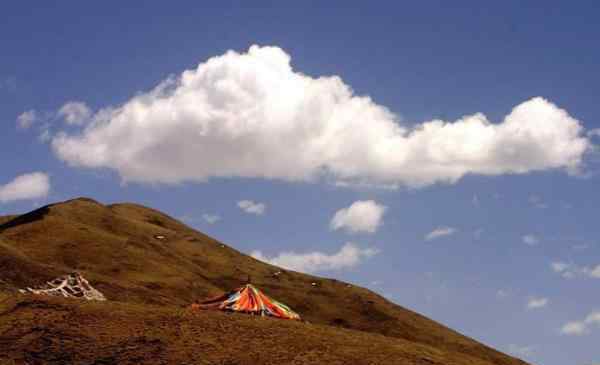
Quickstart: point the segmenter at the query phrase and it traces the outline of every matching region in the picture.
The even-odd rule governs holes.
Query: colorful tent
[[[232,291],[211,299],[198,303],[192,304],[191,309],[213,309],[246,313],[264,316],[270,316],[285,319],[289,319],[300,320],[300,316],[284,304],[271,299],[251,284],[247,284]]]

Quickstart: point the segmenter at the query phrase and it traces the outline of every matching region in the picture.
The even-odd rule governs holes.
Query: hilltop
[[[259,261],[156,210],[132,203],[105,205],[86,197],[46,206],[23,215],[0,218],[0,359],[32,364],[57,363],[106,364],[114,363],[151,364],[183,363],[194,364],[318,364],[326,362],[337,364],[487,364],[516,365],[525,363],[481,344],[417,313],[401,307],[366,289],[338,281],[285,270],[279,275],[274,275],[280,268]],[[249,276],[255,285],[300,313],[307,323],[214,312],[193,313],[185,309],[193,300],[219,294],[244,283]],[[19,288],[34,286],[71,271],[80,271],[110,301],[98,303],[16,294]]]

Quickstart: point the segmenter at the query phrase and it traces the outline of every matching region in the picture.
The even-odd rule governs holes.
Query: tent
[[[214,298],[209,299],[201,302],[192,304],[191,308],[195,310],[204,309],[212,309],[245,313],[264,316],[270,316],[285,319],[289,319],[300,320],[300,316],[284,304],[276,301],[270,298],[257,288],[251,284],[247,284],[234,290]]]
[[[75,272],[62,276],[48,282],[43,286],[37,289],[29,288],[25,290],[20,290],[21,293],[31,293],[40,295],[59,296],[70,298],[77,298],[89,300],[95,300],[104,301],[106,299],[102,293],[91,286],[87,280],[77,272]]]

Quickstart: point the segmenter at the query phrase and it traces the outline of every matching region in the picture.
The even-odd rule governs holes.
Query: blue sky
[[[600,124],[597,97],[600,93],[598,7],[592,2],[508,2],[501,4],[422,2],[418,5],[367,4],[356,2],[305,3],[296,6],[256,1],[251,8],[239,2],[222,2],[218,7],[189,2],[137,6],[105,2],[101,5],[19,3],[4,6],[0,14],[0,120],[5,131],[0,135],[0,214],[23,212],[45,203],[85,195],[103,202],[133,201],[160,209],[245,252],[260,252],[261,258],[367,286],[393,300],[497,348],[536,363],[590,365],[600,362],[596,344],[600,338],[600,229],[597,224]]]

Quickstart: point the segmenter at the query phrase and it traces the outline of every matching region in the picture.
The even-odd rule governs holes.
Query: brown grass
[[[13,293],[17,288],[34,285],[62,273],[78,270],[112,301],[105,303],[93,303],[14,296],[4,299],[0,309],[0,355],[6,348],[7,358],[34,363],[157,363],[238,364],[429,364],[526,364],[474,341],[418,314],[398,306],[367,290],[338,281],[287,271],[275,278],[272,274],[280,269],[251,258],[157,211],[134,204],[103,205],[88,199],[78,199],[53,205],[15,218],[0,221],[0,291]],[[269,295],[289,305],[311,324],[208,312],[193,314],[181,309],[196,299],[214,295],[244,283],[248,276]],[[155,239],[157,235],[166,236],[163,240]]]

